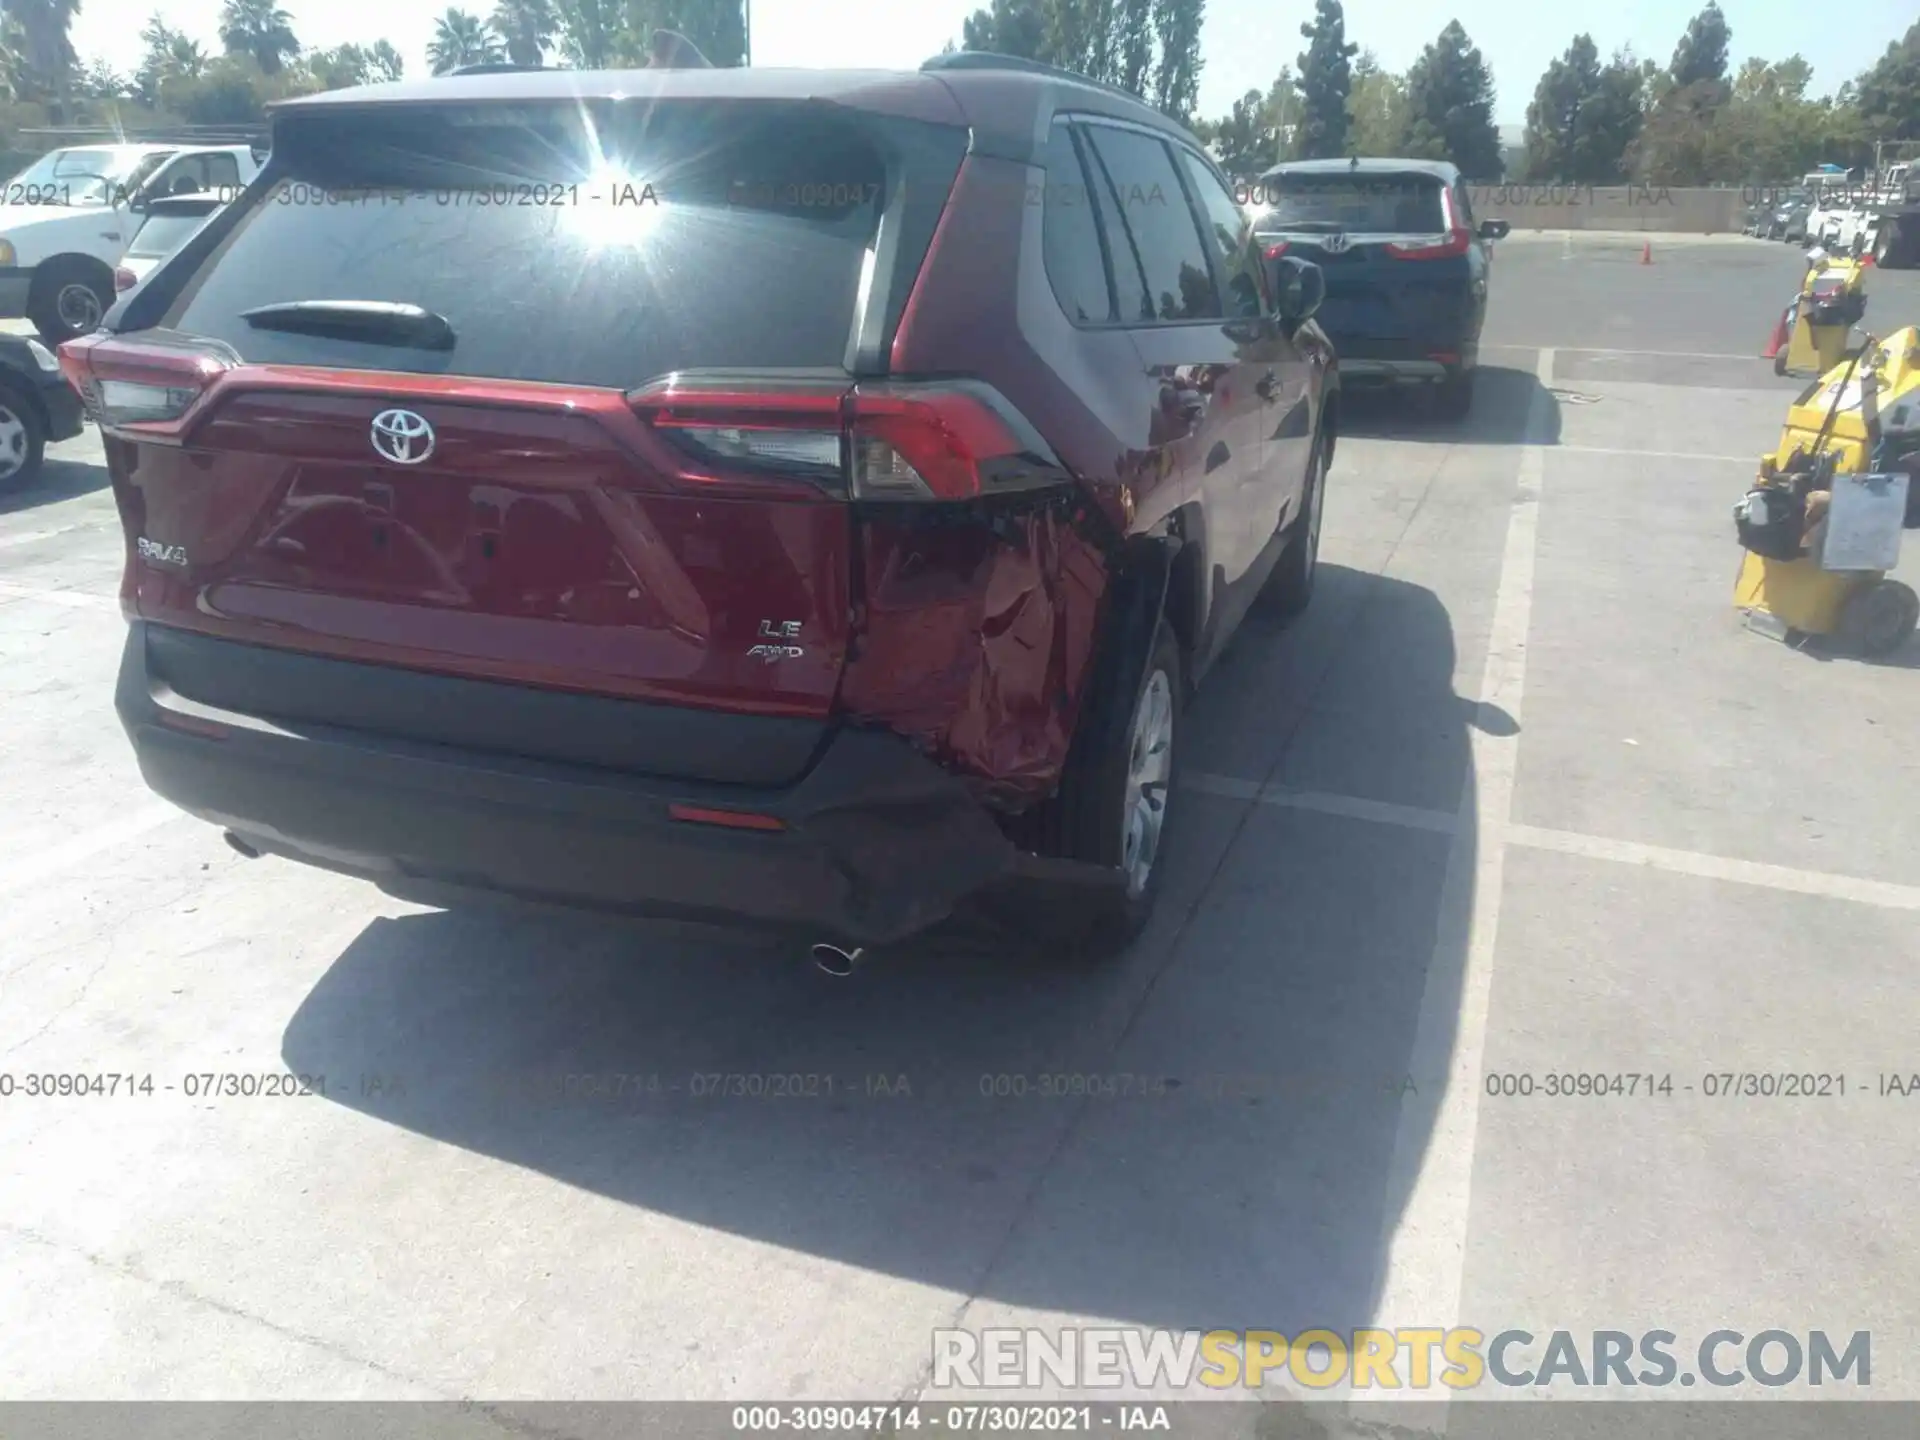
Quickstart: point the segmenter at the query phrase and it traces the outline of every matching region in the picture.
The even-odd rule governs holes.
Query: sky
[[[1523,0],[1456,0],[1449,10],[1411,0],[1345,0],[1347,38],[1373,50],[1385,69],[1404,70],[1452,17],[1460,20],[1491,66],[1497,91],[1496,122],[1521,125],[1535,83],[1580,27],[1589,30],[1603,54],[1623,44],[1664,64],[1701,0],[1617,0],[1577,23],[1574,9]],[[912,68],[960,34],[962,20],[983,0],[750,0],[754,63],[768,66]],[[1844,23],[1809,22],[1808,8],[1782,0],[1721,0],[1732,29],[1733,65],[1752,55],[1776,60],[1798,51],[1813,65],[1813,91],[1826,93],[1870,66],[1915,19],[1913,0],[1849,0]],[[1312,0],[1209,0],[1203,37],[1200,112],[1208,118],[1224,114],[1247,89],[1266,90],[1283,64],[1293,64],[1304,47],[1298,26],[1312,16]],[[410,75],[426,74],[425,49],[445,0],[282,0],[302,44],[314,47],[387,38],[400,50]],[[83,59],[103,59],[124,73],[137,68],[142,48],[137,34],[154,11],[216,52],[220,0],[83,0],[71,37]],[[486,14],[493,0],[467,0],[467,8]]]

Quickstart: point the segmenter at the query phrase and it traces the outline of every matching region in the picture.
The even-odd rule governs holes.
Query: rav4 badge
[[[140,536],[136,541],[138,553],[142,558],[157,564],[185,568],[190,564],[183,546],[165,545]]]

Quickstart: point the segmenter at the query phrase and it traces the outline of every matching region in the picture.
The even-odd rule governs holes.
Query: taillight
[[[204,341],[157,331],[126,338],[98,332],[64,343],[58,351],[62,372],[81,396],[91,417],[104,431],[128,426],[153,437],[167,435],[220,373],[238,363],[238,356],[218,342]]]
[[[1450,188],[1444,186],[1439,190],[1445,233],[1432,239],[1423,239],[1409,243],[1388,242],[1382,247],[1390,257],[1408,260],[1422,260],[1452,258],[1467,255],[1473,238],[1471,231],[1459,223]]]
[[[1264,253],[1266,259],[1270,260],[1282,258],[1288,251],[1288,242],[1282,241],[1268,243]]]
[[[116,293],[124,292],[134,287],[138,282],[138,277],[125,265],[116,267],[114,275]]]
[[[681,477],[699,484],[771,480],[802,481],[837,497],[872,500],[959,500],[1062,482],[1070,477],[1045,442],[1008,402],[989,386],[971,382],[788,385],[771,381],[763,390],[729,378],[673,376],[630,394],[629,401],[644,420],[686,458]]]

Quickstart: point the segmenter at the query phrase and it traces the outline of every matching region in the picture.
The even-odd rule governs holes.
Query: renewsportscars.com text
[[[1823,1330],[1721,1328],[1689,1341],[1668,1330],[1530,1331],[1512,1328],[1491,1333],[1469,1327],[1335,1330],[1308,1329],[1289,1336],[1273,1331],[1151,1331],[1114,1327],[1053,1332],[1015,1329],[937,1330],[933,1336],[933,1388],[1256,1388],[1270,1381],[1316,1389],[1465,1391],[1483,1387],[1542,1389],[1705,1387],[1714,1390],[1838,1385],[1866,1389],[1871,1385],[1871,1332],[1854,1331],[1837,1340]]]

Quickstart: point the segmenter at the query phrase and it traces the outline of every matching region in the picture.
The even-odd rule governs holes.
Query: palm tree
[[[436,21],[434,37],[429,43],[427,53],[432,74],[441,75],[467,65],[498,62],[503,57],[500,42],[491,30],[477,15],[455,8],[450,8]]]
[[[204,72],[209,59],[198,42],[183,34],[176,34],[171,37],[167,48],[161,57],[159,71],[161,78],[199,79]]]
[[[389,40],[382,39],[374,43],[367,51],[365,77],[368,82],[397,81],[403,77],[404,65],[401,57]]]
[[[299,54],[300,46],[292,29],[290,15],[271,0],[224,0],[221,19],[220,38],[228,53],[250,55],[264,74],[279,74],[287,61]]]
[[[557,18],[552,0],[497,0],[491,22],[492,28],[504,39],[507,56],[514,64],[540,65],[557,28]]]

